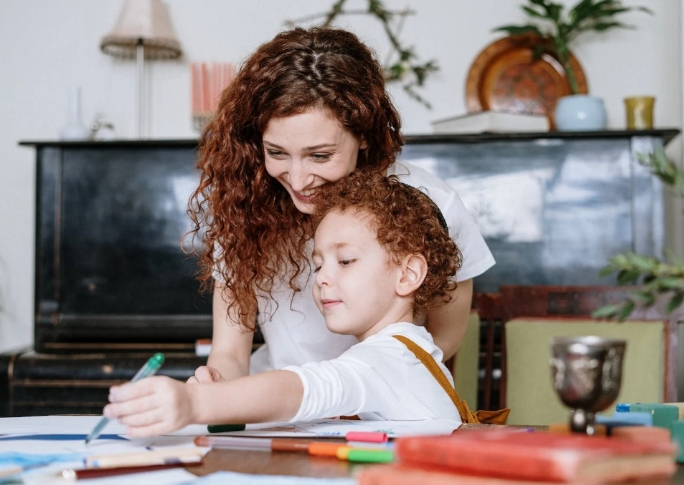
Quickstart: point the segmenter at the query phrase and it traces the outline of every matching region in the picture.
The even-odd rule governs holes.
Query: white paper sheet
[[[57,472],[69,468],[81,468],[85,457],[91,455],[142,452],[170,448],[196,448],[192,436],[172,435],[141,439],[132,439],[124,436],[125,428],[114,421],[108,424],[101,437],[86,446],[84,441],[86,436],[99,420],[100,416],[49,416],[45,417],[0,418],[0,468],[10,465],[13,453],[27,460],[41,461],[41,455],[65,455],[71,462],[63,459],[47,460],[53,461],[52,465],[31,470],[22,474],[22,478],[41,477],[36,483],[44,483],[55,477]],[[125,476],[127,483],[179,483],[186,482],[195,475],[180,469]],[[95,485],[100,483],[121,483],[121,476],[117,482],[109,478],[88,480],[89,484]],[[159,482],[152,482],[156,473],[168,474]]]
[[[423,435],[449,435],[461,425],[457,422],[446,420],[408,421],[375,421],[328,419],[308,422],[288,423],[284,422],[255,424],[247,425],[246,430],[232,432],[216,433],[216,435],[263,437],[302,437],[321,437],[344,437],[349,431],[373,431],[386,432],[390,438]],[[174,435],[190,436],[207,435],[207,426],[193,425],[178,431]]]

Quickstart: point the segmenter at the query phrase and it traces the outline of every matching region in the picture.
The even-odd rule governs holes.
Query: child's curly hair
[[[426,258],[428,269],[425,280],[415,295],[414,312],[420,313],[439,303],[448,303],[451,299],[451,292],[458,286],[452,278],[461,266],[462,254],[444,227],[441,212],[429,197],[417,189],[402,183],[394,176],[387,177],[375,172],[360,170],[334,183],[328,185],[318,192],[312,222],[315,229],[329,212],[337,210],[343,212],[349,209],[366,212],[371,215],[369,222],[372,229],[376,231],[376,239],[389,253],[393,261],[398,264],[403,257],[410,254],[421,254]]]

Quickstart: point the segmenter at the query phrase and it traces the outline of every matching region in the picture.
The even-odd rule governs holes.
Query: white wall
[[[82,85],[83,119],[88,124],[98,112],[114,122],[119,136],[130,137],[134,135],[135,89],[134,63],[114,59],[99,52],[99,39],[112,28],[124,1],[120,0],[0,0],[0,159],[0,351],[32,342],[35,171],[33,150],[16,146],[19,140],[54,139],[67,117],[67,92],[70,84]],[[284,27],[282,21],[325,10],[332,0],[313,2],[306,0],[165,0],[186,56],[179,62],[157,62],[149,69],[152,98],[152,138],[195,138],[190,121],[188,63],[192,61],[239,61]],[[602,36],[591,34],[579,39],[574,49],[588,77],[590,92],[605,99],[611,128],[624,127],[623,96],[639,94],[657,95],[656,122],[658,126],[679,126],[681,119],[681,81],[680,5],[677,0],[627,0],[626,5],[646,4],[656,12],[655,16],[633,13],[623,19],[636,26],[636,30],[610,32]],[[422,58],[437,58],[442,69],[422,92],[435,108],[430,112],[398,90],[392,90],[403,119],[406,133],[430,132],[430,121],[464,112],[464,82],[469,65],[480,50],[499,36],[491,33],[492,27],[525,20],[518,6],[523,0],[386,0],[387,5],[398,9],[410,4],[419,13],[408,19],[401,39],[415,46]],[[385,58],[386,46],[380,25],[362,17],[348,17],[339,24],[354,30]],[[350,6],[362,7],[366,0],[350,0]],[[680,143],[674,143],[672,152],[678,157]]]

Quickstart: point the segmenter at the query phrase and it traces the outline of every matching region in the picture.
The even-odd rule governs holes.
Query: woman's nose
[[[312,180],[313,176],[310,172],[305,163],[301,161],[293,160],[290,164],[288,178],[289,183],[293,190],[298,191],[302,191],[309,185]]]

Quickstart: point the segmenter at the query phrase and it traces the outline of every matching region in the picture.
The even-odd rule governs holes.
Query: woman
[[[287,30],[257,49],[245,62],[233,83],[223,93],[217,115],[206,131],[198,165],[201,171],[200,185],[192,197],[189,212],[206,248],[200,259],[200,278],[207,288],[214,284],[212,349],[207,366],[199,368],[191,381],[229,380],[263,370],[336,358],[357,341],[352,337],[329,333],[312,297],[311,230],[309,219],[317,189],[351,174],[356,168],[369,167],[382,173],[397,175],[403,182],[425,190],[443,212],[451,233],[463,255],[463,265],[457,276],[458,285],[449,304],[427,312],[426,325],[447,359],[456,353],[465,331],[472,295],[472,280],[495,263],[480,233],[455,192],[447,184],[423,170],[395,161],[403,143],[399,117],[385,89],[382,68],[370,50],[354,35],[341,29]],[[251,356],[252,332],[258,324],[267,343]]]

